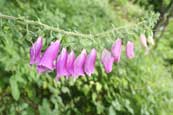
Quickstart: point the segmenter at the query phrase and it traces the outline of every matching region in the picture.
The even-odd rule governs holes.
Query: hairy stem
[[[82,37],[86,38],[97,37],[103,36],[111,33],[125,28],[130,28],[132,29],[137,26],[141,25],[145,23],[145,21],[142,21],[136,24],[130,24],[125,26],[121,26],[116,28],[112,28],[107,30],[103,32],[92,34],[88,34],[77,32],[66,31],[62,29],[55,27],[50,26],[40,22],[41,21],[36,21],[24,19],[25,18],[11,16],[5,15],[1,13],[0,14],[0,18],[2,19],[13,20],[15,21],[26,25],[27,24],[33,25],[40,26],[46,29],[47,30],[49,30],[55,32],[61,33],[65,35],[72,36]]]

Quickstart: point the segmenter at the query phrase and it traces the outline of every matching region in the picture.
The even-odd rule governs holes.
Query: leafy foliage
[[[40,0],[7,0],[9,1],[2,0],[0,6],[6,6],[4,7],[0,7],[2,13],[28,19],[37,21],[38,20],[48,25],[61,28],[67,31],[76,31],[84,33],[99,33],[117,27],[131,24],[134,26],[121,29],[99,37],[84,38],[65,35],[48,30],[45,28],[23,22],[18,23],[18,22],[11,20],[6,20],[0,19],[0,71],[0,114],[20,114],[24,115],[29,114],[39,114],[43,115],[54,114],[65,114],[69,115],[74,114],[78,115],[83,114],[91,115],[94,114],[108,114],[112,115],[119,114],[125,114],[129,115],[134,114],[148,115],[153,114],[157,115],[161,114],[171,115],[173,103],[172,80],[173,71],[170,62],[166,64],[165,60],[172,59],[170,54],[172,51],[172,42],[165,46],[163,45],[169,41],[163,41],[159,48],[154,50],[151,50],[148,55],[144,55],[144,52],[139,43],[139,36],[142,32],[149,36],[152,32],[155,22],[157,21],[158,15],[150,11],[146,11],[138,6],[132,4],[126,0],[119,2],[104,0],[100,1],[100,0],[47,0],[44,1]],[[73,48],[77,53],[84,47],[88,51],[95,46],[100,53],[104,47],[108,49],[116,37],[121,37],[125,45],[128,39],[135,42],[136,58],[132,60],[127,60],[124,52],[120,63],[114,65],[113,72],[106,75],[98,59],[97,66],[95,74],[90,77],[81,77],[76,80],[63,78],[59,81],[55,81],[55,76],[54,72],[40,75],[37,74],[35,68],[29,65],[29,49],[32,44],[39,35],[44,36],[44,50],[51,41],[56,39],[57,37],[61,39],[63,47]],[[139,26],[134,25],[142,21],[146,21],[143,25]],[[169,38],[173,32],[171,32],[164,36]],[[128,6],[131,10],[127,10]]]

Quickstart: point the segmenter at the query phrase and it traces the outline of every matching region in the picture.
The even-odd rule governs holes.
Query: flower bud
[[[128,41],[127,45],[126,46],[126,55],[128,59],[131,59],[135,57],[134,50],[134,46],[133,42]]]

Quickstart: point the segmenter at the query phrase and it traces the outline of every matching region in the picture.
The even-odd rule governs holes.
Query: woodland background
[[[173,115],[173,38],[173,0],[0,0],[0,114],[5,115],[55,115],[110,115]],[[96,48],[98,52],[98,59],[95,73],[90,77],[81,77],[76,80],[63,78],[59,81],[55,81],[55,72],[43,74],[39,76],[35,68],[29,65],[29,49],[40,34],[44,39],[44,50],[53,41],[59,38],[62,42],[62,46],[70,49],[74,49],[78,54],[84,47],[89,52],[92,48]],[[99,59],[100,54],[103,48],[110,48],[111,44],[119,37],[122,38],[125,44],[129,39],[135,43],[135,58],[131,60],[127,59],[124,52],[122,55],[121,62],[113,65],[113,71],[109,74],[105,73]],[[143,33],[147,36],[153,36],[155,42],[155,46],[149,45],[150,49],[147,56],[139,41],[139,36]],[[58,28],[67,31],[76,33],[74,35],[57,31]],[[76,36],[77,32],[90,35],[89,37],[85,37],[80,34]],[[41,22],[49,26],[40,25]],[[99,33],[98,36],[91,36]]]

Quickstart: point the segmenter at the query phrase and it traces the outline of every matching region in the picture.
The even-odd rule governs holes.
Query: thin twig
[[[144,21],[142,21],[136,24],[131,24],[124,26],[122,26],[110,29],[106,31],[99,33],[98,33],[93,36],[99,37],[97,36],[101,36],[112,33],[113,32],[126,28],[131,27],[135,28],[135,26],[140,25],[146,22]]]
[[[24,19],[25,18],[11,16],[5,15],[1,13],[0,14],[0,18],[2,19],[13,20],[23,24],[28,24],[32,25],[41,26],[47,30],[48,30],[64,34],[64,35],[73,36],[83,37],[87,38],[96,37],[105,36],[103,35],[109,34],[111,33],[125,28],[132,27],[134,28],[135,26],[140,25],[144,23],[146,22],[144,21],[140,22],[136,24],[132,24],[124,26],[121,26],[116,28],[112,28],[103,32],[92,34],[87,34],[78,32],[74,32],[66,31],[62,29],[55,27],[50,26],[40,22],[41,21],[36,21]]]

